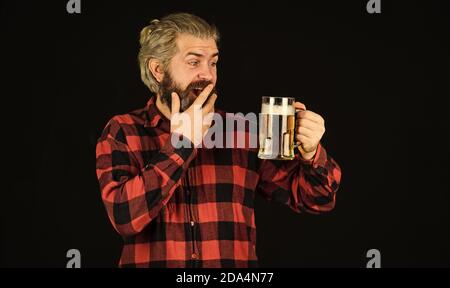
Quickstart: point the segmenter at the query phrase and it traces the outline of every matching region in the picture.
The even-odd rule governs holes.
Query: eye
[[[199,62],[200,61],[194,60],[192,60],[188,62],[189,65],[194,67],[198,66]]]
[[[211,65],[212,67],[216,67],[217,66],[217,62],[212,62]]]

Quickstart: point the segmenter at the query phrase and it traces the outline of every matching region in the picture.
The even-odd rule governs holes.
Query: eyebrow
[[[204,57],[204,55],[199,53],[193,52],[188,52],[185,57],[192,55],[198,57]],[[219,52],[217,52],[213,54],[211,58],[213,58],[219,55]]]

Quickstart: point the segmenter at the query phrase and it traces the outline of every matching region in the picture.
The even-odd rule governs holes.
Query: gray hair
[[[178,34],[186,34],[205,39],[213,38],[218,43],[219,39],[219,33],[215,26],[210,25],[204,20],[197,16],[186,13],[176,13],[167,15],[160,20],[156,19],[151,21],[149,25],[143,28],[140,33],[140,49],[138,57],[140,68],[141,78],[144,83],[152,92],[157,93],[159,88],[159,84],[149,69],[148,64],[150,59],[158,59],[162,64],[166,72],[168,64],[177,51],[176,41]]]

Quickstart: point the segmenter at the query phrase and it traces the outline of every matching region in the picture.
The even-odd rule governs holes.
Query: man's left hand
[[[295,102],[293,106],[297,109],[301,109],[303,111],[297,112],[296,128],[295,133],[295,139],[299,144],[298,148],[302,156],[305,160],[309,160],[313,158],[317,150],[320,141],[325,131],[325,127],[324,120],[321,116],[311,111],[307,110],[305,105],[300,102]]]

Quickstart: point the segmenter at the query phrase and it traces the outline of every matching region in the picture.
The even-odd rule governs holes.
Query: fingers
[[[303,103],[299,102],[294,102],[294,107],[295,109],[306,110],[306,107]]]
[[[206,102],[206,103],[203,107],[203,114],[207,114],[208,113],[213,109],[215,102],[217,98],[217,94],[214,93]]]
[[[211,112],[203,116],[203,129],[205,132],[211,127],[214,116],[214,112]]]
[[[299,143],[303,144],[313,142],[313,141],[314,140],[309,137],[305,135],[301,134],[296,134],[295,138]]]
[[[302,119],[306,119],[310,120],[319,124],[324,124],[324,119],[318,114],[308,110],[306,111],[301,111],[296,114]]]
[[[180,107],[180,100],[178,94],[175,92],[174,91],[171,95],[172,99],[171,103],[171,114],[173,115],[177,113],[179,113]]]
[[[316,130],[319,126],[320,127],[322,126],[320,124],[309,119],[303,118],[299,119],[297,119],[297,127],[302,127],[307,128],[312,130]]]
[[[303,150],[307,152],[317,146],[325,131],[325,127],[324,120],[321,116],[311,111],[302,111],[297,113],[298,117],[296,121],[296,133],[295,138],[302,146]]]
[[[303,135],[310,138],[314,138],[315,134],[314,130],[304,127],[299,127],[297,130],[297,134]]]
[[[206,100],[210,94],[214,87],[214,85],[212,84],[208,84],[210,85],[206,86],[200,94],[195,100],[193,104],[196,105],[200,105],[196,107],[202,107],[203,104]]]

